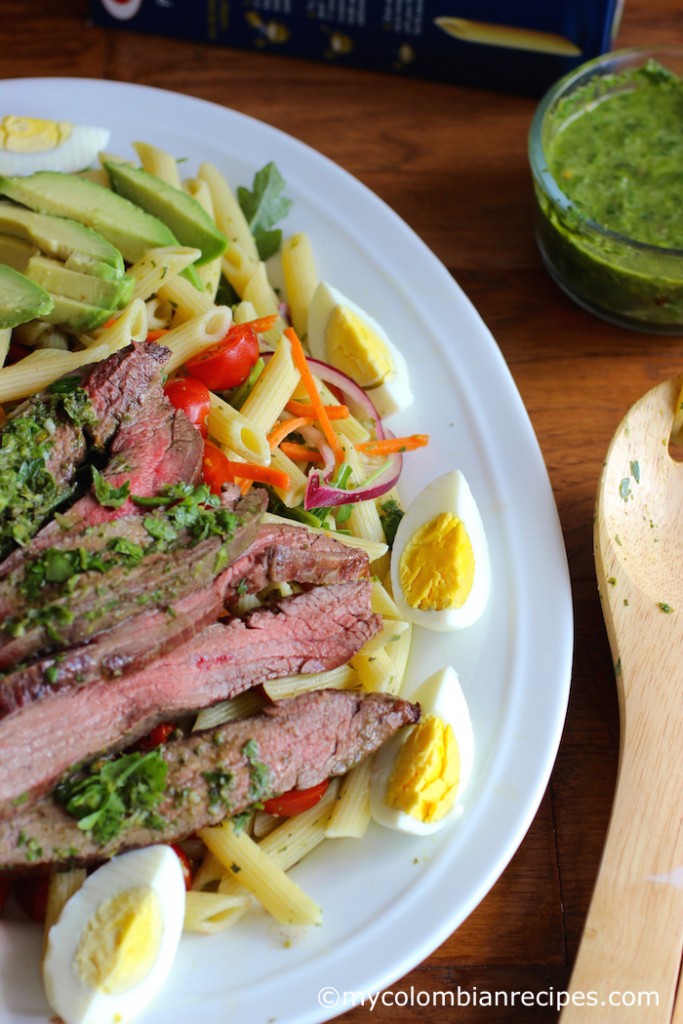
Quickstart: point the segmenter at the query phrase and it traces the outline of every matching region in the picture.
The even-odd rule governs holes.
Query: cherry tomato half
[[[156,725],[149,735],[142,737],[137,744],[138,748],[146,751],[150,751],[167,742],[169,738],[175,731],[177,727],[174,723],[167,722],[163,722]]]
[[[210,395],[208,387],[201,380],[191,377],[180,377],[166,383],[164,387],[164,391],[174,407],[183,411],[194,425],[198,428],[204,438],[208,434],[207,419],[210,409]]]
[[[203,352],[187,363],[188,371],[214,391],[228,390],[237,387],[245,380],[259,357],[259,345],[256,331],[249,323],[232,325],[222,341]]]
[[[290,817],[303,812],[314,806],[322,797],[328,788],[329,780],[325,779],[321,783],[309,788],[300,790],[294,789],[264,802],[264,809],[270,814],[282,817]]]
[[[176,854],[180,862],[186,889],[188,892],[192,886],[192,871],[190,861],[184,850],[178,844],[170,844],[172,849]]]
[[[204,481],[209,487],[212,493],[220,494],[224,484],[233,482],[234,475],[228,459],[221,449],[209,441],[205,441],[203,460],[203,475]]]
[[[16,897],[19,904],[29,917],[35,922],[40,923],[44,922],[46,916],[48,892],[50,880],[48,875],[43,875],[16,880],[14,884]]]

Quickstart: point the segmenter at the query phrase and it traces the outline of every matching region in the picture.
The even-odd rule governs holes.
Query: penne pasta
[[[196,932],[206,934],[213,934],[237,923],[251,907],[252,901],[248,895],[227,895],[215,892],[191,891],[186,894],[183,930],[187,932]]]
[[[211,193],[216,223],[220,230],[234,243],[240,246],[248,257],[255,262],[259,260],[257,248],[248,223],[234,193],[223,174],[211,162],[205,161],[199,166],[198,178],[206,182]],[[232,249],[232,244],[228,251]]]
[[[305,524],[270,513],[266,513],[263,520],[267,522],[284,523],[291,526],[299,526],[315,533],[322,533],[335,539],[344,544],[355,547],[362,547],[367,551],[371,562],[379,558],[387,552],[388,548],[385,542],[381,543],[346,534],[333,532],[320,528],[312,527]]]
[[[395,672],[394,665],[385,648],[370,654],[357,653],[351,660],[351,664],[357,672],[363,688],[370,692],[377,692],[381,691],[394,693],[393,682]]]
[[[325,672],[289,676],[265,682],[262,687],[271,700],[278,700],[283,699],[314,690],[327,688],[342,689],[353,689],[359,687],[360,681],[356,672],[350,665],[346,664]]]
[[[212,306],[211,310],[174,327],[164,336],[163,344],[172,351],[166,369],[169,374],[206,348],[219,342],[226,335],[231,323],[231,312],[228,306]]]
[[[401,614],[391,595],[379,579],[373,579],[372,584],[372,590],[371,603],[373,612],[381,615],[384,619],[401,620]]]
[[[240,884],[252,893],[269,913],[282,924],[299,925],[314,925],[323,923],[321,908],[268,856],[267,852],[244,831],[238,832],[230,819],[220,825],[199,830],[199,836],[222,863],[228,872],[239,876]]]
[[[79,340],[85,345],[94,349],[104,348],[108,353],[116,351],[133,341],[142,341],[146,338],[147,330],[147,318],[145,306],[142,300],[134,298],[119,316],[101,328],[92,335],[79,335]],[[89,362],[94,360],[91,351]],[[97,359],[103,358],[97,355]]]
[[[257,265],[248,280],[241,294],[243,300],[251,303],[260,317],[277,314],[278,319],[274,326],[262,335],[269,344],[276,345],[287,325],[279,313],[279,301],[278,297],[269,281],[265,264],[261,261]]]
[[[356,766],[343,778],[337,800],[334,805],[325,833],[327,838],[363,838],[371,819],[370,800],[370,782],[372,758],[367,758]]]
[[[50,929],[57,921],[65,905],[72,895],[80,889],[86,878],[86,870],[82,868],[75,868],[65,871],[56,871],[51,874],[48,885],[45,918],[43,928],[43,950],[44,952]]]
[[[228,722],[233,721],[256,714],[261,711],[264,705],[264,701],[257,690],[250,690],[234,697],[203,709],[199,713],[193,725],[193,732],[215,728]]]
[[[223,447],[249,461],[259,465],[268,466],[271,461],[271,452],[265,432],[252,418],[235,409],[212,391],[211,396],[211,406],[208,419],[208,428],[210,436]]]
[[[249,281],[258,268],[258,260],[249,256],[237,242],[232,242],[221,258],[221,267],[223,275],[239,297],[242,297]]]
[[[409,623],[403,620],[388,620],[377,633],[366,642],[359,653],[365,655],[371,655],[385,648],[398,640],[402,634],[409,629]]]
[[[146,300],[156,295],[164,284],[177,277],[185,268],[193,263],[200,254],[200,250],[190,247],[172,246],[149,249],[141,259],[131,266],[129,273],[135,278],[133,297]]]
[[[4,365],[8,354],[12,333],[12,328],[5,328],[0,330],[0,367]]]
[[[133,142],[133,147],[139,157],[141,166],[144,171],[161,179],[171,186],[180,189],[181,185],[178,169],[177,160],[167,152],[148,142]]]
[[[198,289],[186,278],[175,276],[161,284],[158,290],[158,295],[170,303],[174,311],[174,321],[187,321],[207,313],[216,308],[212,297],[208,292]]]
[[[389,657],[393,665],[393,674],[391,679],[389,692],[396,694],[401,693],[403,688],[410,653],[412,638],[412,624],[408,623],[408,628],[401,633],[395,641],[388,645],[384,650]]]
[[[308,314],[309,305],[318,283],[318,277],[312,248],[309,236],[305,233],[298,233],[282,240],[281,255],[285,292],[289,307],[293,328],[303,340],[307,334]]]
[[[266,432],[270,431],[289,400],[299,380],[299,372],[294,365],[291,353],[291,344],[284,335],[280,340],[272,356],[247,397],[241,409],[242,414]]]

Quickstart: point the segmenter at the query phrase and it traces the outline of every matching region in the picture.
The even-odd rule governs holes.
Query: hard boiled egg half
[[[141,1013],[161,988],[171,969],[179,942],[184,919],[185,887],[180,861],[171,846],[156,845],[117,856],[94,872],[67,902],[58,920],[50,930],[43,966],[43,978],[49,1003],[66,1024],[126,1024]]]
[[[422,490],[407,509],[397,529],[391,556],[391,577],[394,599],[404,617],[416,624],[432,630],[450,631],[468,627],[481,616],[487,603],[491,585],[491,571],[488,544],[479,509],[463,473],[455,469],[437,478]]]
[[[106,147],[111,133],[104,128],[76,125],[70,122],[6,115],[0,121],[0,175],[27,175],[38,171],[51,170],[72,173],[88,168],[92,165],[98,153]]]
[[[409,406],[413,400],[406,363],[402,354],[390,340],[381,325],[359,306],[335,288],[323,281],[318,284],[309,306],[307,335],[310,352],[313,357],[329,364],[346,374],[367,391],[379,414],[383,418]]]
[[[376,755],[372,766],[370,794],[372,816],[380,824],[402,832],[423,835],[435,832],[462,812],[461,797],[470,779],[474,757],[474,736],[468,707],[455,669],[449,666],[428,677],[409,697],[421,705],[420,723],[398,732]]]

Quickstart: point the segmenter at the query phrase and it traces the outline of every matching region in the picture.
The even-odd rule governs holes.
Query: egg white
[[[328,352],[326,341],[326,331],[330,316],[335,307],[342,306],[347,307],[366,323],[369,327],[385,344],[393,364],[393,371],[379,385],[365,388],[381,418],[385,418],[407,407],[413,402],[413,398],[406,361],[400,350],[393,344],[380,324],[356,303],[341,292],[323,280],[318,285],[310,302],[308,316],[307,336],[309,348],[312,356],[317,359],[335,365]]]
[[[141,1013],[162,987],[172,967],[183,927],[185,899],[185,885],[179,858],[170,846],[157,845],[119,855],[96,870],[67,902],[58,920],[50,930],[43,966],[43,977],[47,998],[54,1011],[68,1024],[126,1024]],[[84,983],[74,968],[74,960],[83,932],[100,905],[123,891],[138,886],[149,886],[159,899],[163,917],[163,929],[155,959],[149,971],[141,981],[125,992],[107,993]]]
[[[403,617],[417,625],[437,631],[452,631],[468,627],[480,618],[488,602],[492,576],[488,544],[481,515],[468,483],[461,471],[453,470],[435,479],[422,490],[408,507],[397,529],[391,556],[391,579],[394,599]],[[439,610],[426,610],[415,608],[409,604],[400,582],[399,566],[402,555],[411,538],[418,529],[442,512],[450,512],[462,521],[471,542],[474,558],[474,576],[471,590],[462,607]]]
[[[370,789],[370,802],[372,816],[377,823],[397,831],[417,835],[427,835],[436,832],[460,816],[463,810],[461,798],[469,783],[473,769],[475,745],[472,723],[467,703],[456,670],[450,665],[432,674],[409,695],[409,699],[420,704],[423,717],[432,714],[451,726],[458,748],[460,760],[460,778],[455,801],[451,810],[438,821],[424,822],[403,811],[388,806],[385,800],[390,777],[397,757],[412,728],[403,729],[381,748],[375,756],[372,767]]]
[[[105,128],[77,125],[73,125],[71,133],[67,139],[60,143],[56,147],[32,152],[17,152],[5,148],[0,139],[0,174],[10,176],[25,176],[39,171],[50,170],[74,173],[92,166],[99,152],[106,148],[111,133]]]

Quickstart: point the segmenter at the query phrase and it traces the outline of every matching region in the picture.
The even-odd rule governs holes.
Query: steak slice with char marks
[[[53,784],[70,765],[147,734],[160,721],[177,719],[184,714],[230,697],[268,680],[290,675],[325,671],[345,663],[381,628],[381,617],[371,612],[371,584],[369,579],[315,588],[252,612],[241,619],[213,623],[189,641],[142,669],[113,680],[100,680],[79,688],[69,688],[32,703],[0,721],[0,818],[10,816],[17,810],[12,802],[29,800]]]
[[[310,692],[267,707],[259,715],[172,741],[159,749],[167,767],[166,788],[156,812],[164,822],[154,829],[133,821],[103,847],[90,834],[79,829],[76,820],[47,795],[30,808],[19,810],[0,830],[0,869],[21,873],[50,864],[82,863],[109,858],[126,849],[162,842],[174,842],[251,806],[256,802],[296,788],[305,789],[333,776],[344,774],[379,748],[404,725],[419,721],[419,706],[397,697],[381,693],[361,694],[355,691],[322,690]],[[258,776],[253,772],[258,761]]]

